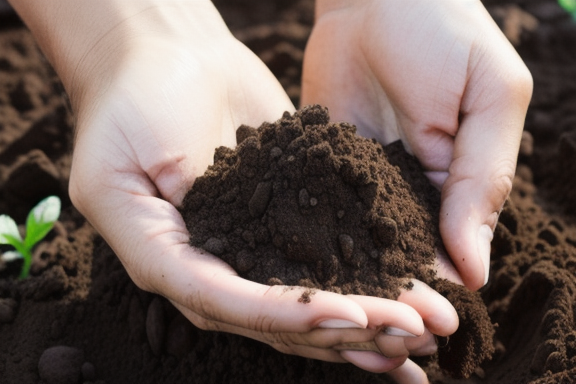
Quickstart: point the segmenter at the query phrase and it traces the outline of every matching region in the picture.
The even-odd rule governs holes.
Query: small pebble
[[[254,233],[252,231],[246,230],[244,232],[243,230],[242,236],[243,240],[248,244],[250,248],[254,249],[256,246]]]
[[[176,357],[179,358],[183,357],[192,350],[194,338],[194,331],[192,325],[188,319],[179,313],[171,322],[168,328],[166,343],[166,349],[167,353]]]
[[[258,184],[248,204],[249,212],[252,217],[259,217],[263,215],[267,208],[269,203],[272,196],[272,182],[266,181]]]
[[[354,242],[351,236],[350,236],[346,234],[342,234],[340,235],[339,236],[339,240],[340,248],[344,258],[344,260],[350,261],[352,259],[354,247]]]
[[[256,265],[256,261],[253,254],[246,250],[242,250],[237,253],[236,258],[236,267],[240,273],[246,272],[252,269]]]
[[[308,207],[310,203],[310,199],[308,191],[305,189],[301,189],[299,192],[299,206],[302,208],[306,208]]]
[[[397,223],[392,219],[388,217],[379,217],[377,222],[373,230],[373,234],[374,240],[378,245],[383,245],[388,246],[394,243],[397,239],[398,234]]]
[[[38,372],[41,379],[47,384],[79,384],[82,374],[82,367],[85,361],[84,352],[77,348],[66,346],[55,346],[45,350],[41,356],[38,365]]]
[[[148,307],[146,321],[146,332],[149,344],[153,353],[158,357],[161,353],[165,338],[166,330],[165,317],[163,305],[161,299],[155,296]]]
[[[220,239],[212,237],[213,238],[209,238],[203,246],[203,249],[210,253],[211,253],[218,256],[223,254],[225,250],[223,242]]]
[[[85,382],[92,382],[97,379],[96,378],[96,371],[95,367],[92,363],[88,362],[86,362],[81,366],[82,380]]]
[[[0,323],[11,323],[14,319],[16,315],[16,311],[17,303],[14,299],[10,298],[4,298],[0,300]]]
[[[270,152],[270,157],[271,159],[275,159],[281,156],[283,152],[281,148],[277,147],[273,147]]]

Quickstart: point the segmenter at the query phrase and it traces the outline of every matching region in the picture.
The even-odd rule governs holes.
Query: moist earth
[[[0,15],[0,212],[9,214],[22,224],[28,211],[43,197],[53,194],[62,197],[63,213],[58,226],[37,249],[30,279],[17,280],[17,264],[0,264],[0,383],[106,383],[129,382],[154,383],[245,383],[264,382],[287,383],[389,383],[387,376],[368,373],[350,365],[327,363],[281,354],[266,345],[235,335],[203,331],[193,326],[165,299],[140,290],[131,281],[113,251],[71,205],[67,193],[70,168],[74,120],[58,79],[36,47],[30,34],[14,15]],[[432,383],[551,384],[576,382],[576,325],[574,321],[576,285],[576,182],[574,178],[576,140],[576,22],[552,0],[484,0],[485,6],[528,66],[534,78],[534,93],[529,107],[512,193],[501,215],[493,239],[490,282],[479,292],[495,329],[493,358],[479,365],[468,379],[453,379],[443,373],[437,361],[418,361],[426,370]],[[313,20],[313,1],[217,0],[216,4],[234,34],[249,47],[270,67],[297,106],[303,51]],[[339,238],[331,245],[337,257],[343,257]],[[448,347],[471,345],[450,339]],[[309,282],[327,283],[318,275]],[[353,268],[347,262],[338,262],[345,269]],[[395,158],[382,148],[390,163]],[[368,253],[364,252],[367,262],[375,263]],[[446,341],[440,341],[441,352]]]
[[[220,257],[246,279],[270,285],[297,285],[311,288],[299,299],[304,305],[313,299],[314,288],[345,294],[357,294],[396,299],[401,288],[411,289],[410,277],[435,285],[452,300],[462,322],[456,334],[449,338],[439,353],[440,367],[456,377],[467,377],[493,353],[493,329],[485,306],[479,294],[445,281],[437,284],[434,269],[435,249],[442,246],[438,228],[440,193],[430,185],[416,159],[405,152],[400,141],[385,147],[372,140],[359,137],[354,126],[346,123],[331,123],[327,109],[317,105],[305,107],[292,115],[287,113],[275,123],[265,123],[257,129],[243,125],[237,131],[237,149],[221,147],[216,150],[214,162],[203,176],[198,178],[185,198],[181,212],[191,236],[190,243]]]

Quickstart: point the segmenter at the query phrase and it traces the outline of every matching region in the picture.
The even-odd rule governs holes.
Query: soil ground
[[[31,278],[21,282],[12,278],[14,265],[0,265],[0,383],[48,383],[59,377],[59,382],[232,383],[276,382],[281,383],[387,383],[387,376],[370,374],[348,365],[329,364],[280,354],[268,347],[242,337],[201,331],[193,327],[163,299],[140,290],[129,279],[116,256],[70,204],[67,189],[71,157],[73,121],[60,82],[35,46],[31,36],[14,15],[0,15],[0,210],[22,223],[28,210],[41,198],[52,193],[63,198],[62,222],[37,252]],[[494,238],[490,282],[480,293],[492,322],[496,325],[494,358],[466,380],[450,380],[430,367],[431,381],[439,383],[576,383],[576,326],[574,320],[576,285],[576,75],[576,23],[551,0],[484,1],[486,6],[532,71],[535,83],[512,194],[501,216]],[[297,105],[303,49],[312,24],[313,1],[215,0],[234,34],[256,52],[273,71]]]

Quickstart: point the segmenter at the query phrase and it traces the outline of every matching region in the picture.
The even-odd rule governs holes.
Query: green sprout
[[[49,196],[41,201],[29,212],[26,222],[26,235],[23,240],[21,236],[15,221],[9,215],[0,215],[0,244],[8,244],[14,247],[16,251],[9,253],[10,257],[3,257],[6,259],[23,258],[24,261],[21,272],[19,277],[22,279],[27,277],[29,273],[32,261],[32,248],[47,235],[53,227],[60,214],[61,206],[61,200],[56,196]]]
[[[559,5],[566,11],[571,14],[573,19],[576,21],[576,0],[558,0]]]

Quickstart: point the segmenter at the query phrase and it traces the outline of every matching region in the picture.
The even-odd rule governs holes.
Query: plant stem
[[[18,251],[23,255],[23,259],[24,261],[19,277],[19,279],[23,279],[27,277],[29,273],[31,267],[32,259],[32,255],[30,251],[26,249],[23,249],[24,253],[21,252],[23,251]]]
[[[24,279],[28,276],[32,261],[32,257],[31,250],[27,249],[23,244],[17,243],[13,243],[12,246],[21,254],[24,261],[19,277],[20,279]]]

